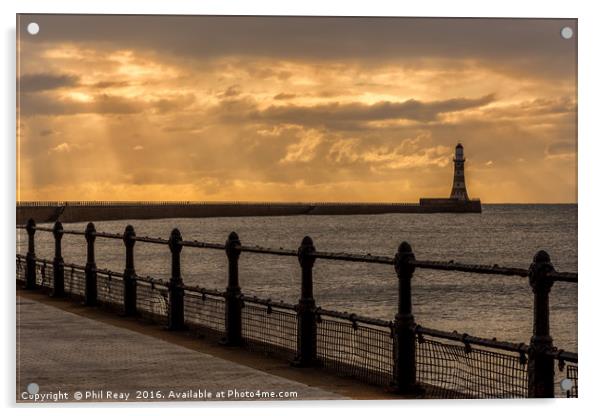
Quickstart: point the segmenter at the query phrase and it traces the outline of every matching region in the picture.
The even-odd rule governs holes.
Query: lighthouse
[[[437,212],[460,213],[480,213],[482,212],[480,199],[469,199],[465,183],[464,168],[465,159],[464,156],[464,148],[462,144],[458,143],[455,148],[455,155],[453,159],[454,163],[454,173],[451,194],[449,198],[420,198],[419,208],[418,212]]]
[[[459,200],[464,201],[468,201],[469,199],[467,192],[465,183],[464,168],[464,164],[465,160],[464,155],[464,149],[462,144],[458,143],[455,149],[454,166],[454,174],[452,188],[450,198]]]

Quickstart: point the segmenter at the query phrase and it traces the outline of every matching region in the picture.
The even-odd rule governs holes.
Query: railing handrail
[[[318,252],[311,237],[305,236],[296,250],[255,246],[243,246],[236,232],[231,232],[224,244],[184,240],[178,228],[173,228],[168,239],[152,237],[138,237],[132,225],[127,225],[123,234],[98,232],[92,222],[88,223],[84,232],[65,231],[61,222],[56,220],[52,229],[36,226],[34,218],[27,220],[27,254],[25,258],[25,290],[34,290],[38,287],[36,273],[41,262],[42,287],[45,281],[47,260],[37,261],[35,246],[36,230],[52,233],[54,238],[54,257],[52,261],[52,297],[65,296],[65,266],[70,267],[73,279],[75,267],[79,270],[78,279],[85,275],[84,306],[96,306],[98,301],[98,273],[95,254],[96,237],[122,239],[125,249],[125,267],[119,283],[122,288],[122,316],[139,316],[138,283],[155,288],[155,283],[163,286],[158,290],[167,302],[167,328],[173,331],[186,330],[185,293],[196,295],[201,294],[202,304],[210,295],[210,304],[223,303],[225,337],[220,341],[223,345],[240,346],[244,343],[243,316],[242,309],[246,302],[264,305],[264,313],[271,314],[274,306],[282,309],[276,319],[295,318],[297,327],[295,355],[292,364],[299,367],[313,367],[320,364],[318,352],[319,324],[325,321],[325,328],[337,327],[355,330],[363,328],[360,333],[391,337],[392,354],[390,390],[402,394],[412,394],[424,391],[417,377],[417,348],[426,342],[428,347],[441,348],[446,343],[433,340],[451,340],[462,345],[466,356],[474,351],[470,344],[482,345],[490,350],[476,350],[477,357],[495,355],[495,348],[520,354],[517,361],[524,367],[528,363],[527,396],[535,398],[554,397],[554,360],[562,372],[566,361],[577,363],[577,354],[563,351],[554,346],[550,331],[550,309],[549,294],[555,280],[577,283],[577,273],[556,273],[549,253],[540,249],[534,256],[528,269],[450,262],[417,260],[410,244],[406,241],[400,242],[394,257],[328,252]],[[412,310],[412,279],[417,268],[484,274],[528,276],[528,283],[533,294],[533,330],[529,345],[506,342],[420,327],[416,323]],[[317,306],[313,293],[313,269],[317,258],[345,261],[379,263],[394,267],[398,282],[397,312],[392,322],[323,309]],[[300,297],[296,305],[244,296],[239,283],[239,257],[243,251],[284,256],[294,256],[301,269]],[[181,253],[184,246],[222,250],[228,261],[226,291],[206,289],[196,286],[187,286],[182,279],[181,266]],[[136,241],[166,245],[171,253],[171,275],[167,283],[160,279],[138,277],[135,268],[135,245]],[[84,236],[86,243],[86,266],[64,263],[61,243],[65,233]],[[24,258],[17,255],[18,269]],[[108,274],[110,282],[112,274],[109,270],[100,272]],[[463,349],[458,345],[451,350]],[[425,335],[435,339],[424,339]]]
[[[480,337],[454,331],[444,331],[416,325],[415,333],[419,335],[426,335],[431,337],[455,341],[468,345],[476,345],[484,347],[518,353],[522,355],[529,353],[529,345],[524,343],[518,343]],[[352,324],[359,323],[385,328],[392,330],[394,322],[381,319],[363,316],[358,314],[325,309],[318,306],[315,311],[318,317],[326,316],[351,322]],[[239,299],[245,303],[261,305],[284,310],[297,311],[297,305],[281,301],[275,301],[269,298],[264,298],[240,294]],[[574,363],[578,363],[578,354],[560,349],[554,349],[546,353],[556,359]],[[194,285],[183,285],[184,290],[202,295],[208,295],[218,297],[224,297],[225,293],[215,289],[209,289]],[[136,275],[135,279],[146,283],[168,287],[168,283],[161,279]],[[96,273],[118,277],[123,277],[123,273],[115,272],[105,269],[97,269]],[[85,271],[85,266],[71,263],[64,263],[65,269],[75,269]],[[44,259],[36,259],[36,262],[44,264],[52,264],[52,260]],[[25,256],[17,254],[18,259],[25,261]]]
[[[480,274],[528,277],[529,269],[500,266],[496,264],[492,265],[473,264],[450,261],[413,260],[409,262],[415,267],[421,269],[439,270]],[[318,259],[391,265],[395,264],[395,258],[388,256],[379,256],[368,254],[358,254],[339,252],[316,251],[310,255]],[[291,249],[241,245],[239,249],[243,252],[295,257],[299,254],[297,250]],[[216,243],[183,240],[178,243],[185,247],[224,250],[227,246],[222,243]],[[555,281],[571,283],[578,283],[578,272],[554,272],[549,273],[549,277]],[[143,236],[137,236],[132,238],[138,242],[168,245],[170,240],[164,238]],[[122,240],[124,234],[100,232],[96,231],[94,235],[100,238],[117,239]],[[58,233],[74,235],[85,235],[85,231],[69,230],[60,230]],[[50,232],[55,232],[51,227],[34,226],[35,231]],[[16,226],[20,229],[26,228],[22,225]]]

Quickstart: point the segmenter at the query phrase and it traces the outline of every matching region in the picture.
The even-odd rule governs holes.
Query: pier
[[[39,222],[53,222],[59,220],[64,223],[92,221],[146,219],[180,218],[227,217],[262,216],[316,215],[366,215],[400,213],[417,214],[440,213],[481,213],[481,204],[479,200],[462,201],[442,198],[440,199],[421,199],[419,203],[330,203],[326,202],[304,203],[254,202],[190,202],[100,201],[59,201],[37,202],[17,202],[17,224],[25,224],[30,217]]]
[[[577,273],[557,272],[545,250],[537,252],[529,269],[418,259],[408,243],[403,241],[392,257],[317,251],[311,238],[305,236],[297,250],[244,245],[233,231],[223,243],[189,241],[175,228],[167,238],[138,236],[131,225],[120,234],[99,232],[91,222],[84,231],[65,230],[59,221],[51,228],[37,226],[32,218],[25,227],[28,235],[28,250],[26,255],[17,254],[17,283],[31,293],[49,293],[55,298],[82,302],[87,308],[163,326],[175,333],[184,333],[210,340],[222,348],[264,354],[275,362],[291,364],[291,372],[310,369],[379,388],[384,392],[401,397],[462,398],[578,397],[578,354],[555,348],[550,332],[549,294],[555,282],[578,283]],[[533,336],[526,343],[516,343],[424,327],[415,321],[412,311],[412,279],[416,269],[442,270],[486,275],[493,279],[525,279],[525,289],[533,293],[533,317]],[[313,268],[316,261],[362,262],[378,264],[391,269],[391,277],[398,280],[398,312],[390,321],[320,308],[313,294]],[[275,256],[297,257],[301,273],[299,301],[295,304],[244,295],[244,276],[239,276],[238,260],[247,253]],[[223,291],[188,285],[182,279],[180,256],[183,249],[222,250],[228,263],[228,278]],[[135,270],[134,247],[137,243],[163,245],[171,254],[172,277],[167,281],[138,275]],[[124,271],[100,269],[95,265],[95,245],[102,239],[117,239],[124,242]],[[80,236],[87,247],[86,261],[66,262],[62,256],[61,238],[66,234]],[[35,235],[38,231],[53,233],[55,245],[54,259],[36,258]],[[563,392],[558,385],[561,379],[569,379],[570,388]]]

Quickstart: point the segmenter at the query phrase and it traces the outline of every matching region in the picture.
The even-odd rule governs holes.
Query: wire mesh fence
[[[518,398],[527,397],[528,391],[528,384],[527,361],[517,354],[472,347],[448,341],[419,337],[416,351],[417,373],[417,381],[431,389],[430,394],[442,398]]]
[[[166,324],[167,320],[169,304],[168,290],[166,286],[162,286],[142,281],[137,282],[136,295],[136,305],[137,311],[145,317],[162,324]]]
[[[103,303],[116,309],[121,309],[123,302],[123,279],[110,272],[101,272],[97,274],[97,288],[98,300]]]
[[[192,329],[199,331],[208,331],[214,335],[223,335],[225,332],[225,304],[223,296],[218,296],[201,292],[186,290],[184,294],[184,315],[185,323]]]
[[[371,384],[386,386],[391,382],[394,359],[393,354],[393,341],[390,328],[373,326],[360,323],[354,323],[334,317],[320,316],[317,322],[317,352],[318,358],[324,367],[340,374],[351,376]]]
[[[528,396],[528,355],[464,343],[419,333],[416,342],[416,380],[427,389],[427,397],[446,398],[520,398]],[[342,376],[348,376],[374,385],[387,386],[392,382],[395,364],[393,331],[390,323],[370,324],[354,316],[318,310],[316,317],[316,348],[318,362],[326,370]],[[298,316],[294,306],[253,298],[244,298],[241,314],[242,336],[246,349],[293,360],[296,355],[298,346]],[[222,336],[226,333],[226,310],[225,293],[187,287],[184,293],[184,317],[186,325],[192,330],[202,334]],[[136,304],[139,313],[161,323],[166,322],[169,312],[169,292],[166,282],[156,282],[149,278],[137,277]],[[122,274],[104,270],[97,270],[97,290],[100,303],[120,308],[123,304],[124,284]],[[576,362],[562,363],[556,358],[556,397],[578,397],[578,367]],[[84,296],[86,276],[82,266],[66,265],[64,275],[65,291],[68,296]],[[36,264],[36,284],[42,288],[53,289],[53,267],[51,261],[37,259]],[[16,265],[17,280],[26,281],[27,267],[25,257],[18,255]],[[560,389],[560,381],[565,378],[571,381],[569,390]],[[368,322],[377,321],[364,318]]]
[[[64,283],[65,291],[68,295],[73,296],[80,296],[80,297],[85,295],[85,274],[84,270],[76,269],[73,267],[65,267],[64,276]]]
[[[40,263],[36,263],[36,285],[43,287],[53,287],[53,267],[52,263],[46,262]]]
[[[16,264],[16,277],[17,281],[25,281],[25,273],[26,271],[24,262],[22,262],[20,258],[17,255]]]
[[[242,316],[242,336],[246,346],[250,349],[267,354],[272,354],[284,356],[290,359],[294,358],[297,348],[297,315],[295,311],[282,308],[275,308],[246,300],[241,312]]]
[[[566,393],[566,397],[571,398],[578,398],[578,369],[577,365],[570,364],[566,366],[566,378],[571,381],[571,386]]]

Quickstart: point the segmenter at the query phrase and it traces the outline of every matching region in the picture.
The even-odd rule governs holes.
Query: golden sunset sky
[[[247,17],[49,15],[20,15],[18,25],[17,192],[18,200],[119,200],[318,201],[415,202],[421,197],[448,197],[451,189],[454,147],[459,140],[465,147],[468,196],[481,198],[484,203],[515,202],[577,202],[577,156],[576,37],[567,41],[559,35],[562,27],[571,26],[577,34],[576,20]],[[30,36],[25,29],[31,20],[40,24],[40,34]]]

